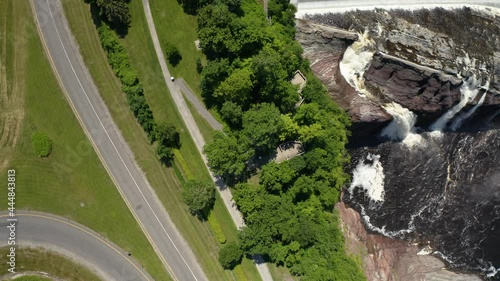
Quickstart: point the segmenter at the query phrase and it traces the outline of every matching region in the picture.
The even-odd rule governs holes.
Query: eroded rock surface
[[[304,56],[310,60],[313,71],[327,86],[333,98],[345,109],[349,112],[353,122],[353,135],[369,135],[375,133],[392,118],[382,107],[383,103],[395,102],[417,114],[418,118],[417,126],[425,128],[460,102],[462,95],[460,88],[465,81],[473,77],[477,82],[477,88],[483,88],[475,98],[469,101],[464,110],[468,110],[480,102],[482,94],[486,93],[484,102],[475,115],[489,115],[500,107],[500,17],[464,8],[453,13],[444,10],[411,12],[400,11],[354,12],[343,14],[312,15],[308,21],[300,20],[297,25],[297,39],[305,50]],[[375,43],[373,50],[375,54],[368,68],[364,73],[365,85],[375,98],[362,97],[346,83],[339,71],[338,65],[346,49],[356,39],[355,32],[362,32],[365,28]],[[458,27],[465,24],[467,28],[458,34],[449,27]],[[349,30],[342,32],[342,28]],[[424,24],[415,24],[420,21]]]
[[[344,52],[347,48],[359,36],[355,33],[349,32],[314,24],[303,20],[298,20],[297,25],[297,33],[296,38],[301,44],[304,49],[304,57],[310,61],[312,70],[327,87],[329,92],[341,107],[347,110],[353,122],[353,132],[362,135],[368,135],[379,130],[392,120],[391,116],[383,110],[380,106],[369,100],[360,96],[345,80],[340,73],[339,64]]]
[[[419,247],[408,242],[394,239],[375,234],[371,234],[366,231],[359,213],[341,202],[336,205],[336,208],[339,213],[342,227],[346,241],[347,249],[350,254],[361,257],[364,271],[369,281],[417,281],[430,280],[453,281],[480,281],[481,279],[477,275],[457,273],[446,270],[444,262],[438,258],[430,255],[417,255],[420,251]]]

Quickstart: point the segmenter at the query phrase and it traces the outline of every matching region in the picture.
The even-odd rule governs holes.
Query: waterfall
[[[367,31],[363,34],[359,34],[357,41],[347,48],[339,65],[340,71],[345,80],[355,89],[357,93],[364,97],[371,99],[378,103],[380,102],[368,92],[364,84],[364,73],[369,67],[374,54],[374,41],[368,37]],[[409,110],[394,102],[386,104],[382,107],[393,117],[393,121],[384,129],[381,135],[396,141],[401,141],[409,147],[411,147],[420,142],[422,138],[414,132],[414,126],[416,122],[416,115]],[[383,32],[382,27],[379,25],[379,33]]]
[[[485,98],[487,94],[487,92],[485,92],[477,104],[465,114],[461,116],[457,117],[457,118],[450,127],[452,131],[454,131],[461,127],[461,126],[463,122],[464,121],[474,114],[477,109],[484,103]]]
[[[439,135],[446,126],[449,121],[467,105],[471,101],[475,98],[478,93],[480,89],[478,87],[478,82],[475,76],[473,76],[466,80],[463,84],[460,89],[461,93],[461,98],[460,102],[449,110],[435,122],[430,127],[434,134],[432,135]]]
[[[373,47],[375,43],[373,40],[368,37],[368,33],[366,30],[364,34],[359,34],[357,41],[347,48],[339,65],[340,71],[342,75],[345,79],[360,95],[365,97],[369,95],[369,92],[365,88],[363,75],[370,65],[372,58],[374,54]]]
[[[351,184],[348,190],[351,195],[356,187],[360,187],[364,190],[366,195],[374,202],[382,202],[384,199],[384,177],[383,166],[379,160],[380,156],[378,155],[369,154],[366,158],[367,162],[361,159],[353,172],[353,179]]]
[[[475,113],[479,107],[481,107],[484,102],[485,99],[489,89],[490,81],[488,80],[484,86],[482,88],[486,89],[484,94],[483,94],[481,98],[475,106],[462,116],[458,116],[451,126],[451,130],[454,131],[461,127],[462,123]],[[473,99],[472,97],[471,100]]]
[[[393,121],[386,127],[382,130],[381,135],[382,137],[386,137],[392,140],[397,141],[402,141],[406,146],[411,147],[422,142],[422,138],[419,134],[415,133],[414,125],[416,124],[417,118],[416,114],[408,109],[403,107],[400,104],[393,102],[390,103],[386,104],[383,107],[389,114],[393,116]]]

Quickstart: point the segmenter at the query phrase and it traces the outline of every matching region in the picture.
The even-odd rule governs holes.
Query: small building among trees
[[[305,150],[302,143],[299,141],[291,141],[280,144],[276,150],[276,156],[275,161],[276,163],[280,163],[284,161],[289,160],[297,156],[304,154]]]
[[[306,85],[307,84],[307,80],[305,76],[299,71],[301,70],[297,70],[294,75],[291,81],[292,84],[294,85],[298,85],[299,89],[298,87],[299,100],[295,105],[296,108],[300,106],[303,102],[304,100],[301,94],[301,93],[303,89]]]

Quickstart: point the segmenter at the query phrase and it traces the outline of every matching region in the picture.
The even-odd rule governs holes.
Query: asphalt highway
[[[100,235],[87,228],[72,221],[56,216],[48,214],[35,212],[19,212],[16,216],[16,246],[30,246],[39,247],[57,252],[63,255],[69,256],[95,272],[105,280],[128,281],[141,281],[145,280],[149,281],[153,280],[145,270],[131,257],[127,253],[111,242],[106,240]],[[7,237],[9,237],[9,232],[6,211],[0,214],[0,246],[7,246]]]
[[[189,280],[202,281],[207,279],[190,248],[175,227],[163,206],[135,161],[133,154],[115,124],[87,70],[72,36],[65,18],[61,4],[58,0],[31,0],[41,39],[54,71],[74,112],[101,160],[129,208],[158,255],[172,277],[176,280]]]

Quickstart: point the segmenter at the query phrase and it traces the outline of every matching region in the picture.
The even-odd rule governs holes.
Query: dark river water
[[[355,183],[345,195],[343,200],[363,214],[366,226],[373,231],[393,237],[419,242],[423,245],[430,245],[435,254],[448,261],[450,267],[460,270],[483,272],[486,278],[500,281],[500,130],[490,130],[481,132],[444,133],[440,136],[433,136],[429,133],[421,134],[422,138],[418,144],[411,147],[402,143],[387,142],[371,147],[351,148],[353,179]]]

